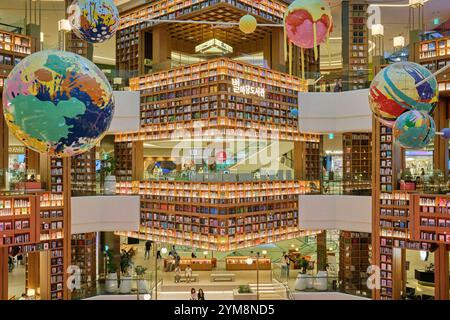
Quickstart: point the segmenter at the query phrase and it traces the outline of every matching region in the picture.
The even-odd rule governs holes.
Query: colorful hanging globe
[[[393,135],[397,142],[403,147],[407,149],[420,149],[428,145],[435,136],[435,124],[433,118],[426,113],[414,110],[408,111],[399,116],[395,122],[393,129]]]
[[[113,1],[114,0],[74,0],[67,10],[71,26],[73,31],[78,37],[91,43],[99,43],[109,39],[115,34],[119,26],[120,19],[118,10]]]
[[[314,48],[326,41],[333,28],[333,22],[330,7],[321,0],[296,0],[290,4],[284,16],[284,22],[286,35],[290,42],[301,48]]]
[[[380,119],[392,123],[401,115],[406,112],[412,110],[417,110],[422,111],[431,115],[436,107],[438,100],[438,85],[435,77],[434,77],[417,87],[416,86],[419,82],[431,75],[430,71],[421,65],[411,62],[397,62],[382,69],[373,80],[370,86],[369,93],[369,105],[374,115]]]
[[[248,34],[252,33],[256,30],[257,26],[257,21],[255,17],[249,14],[245,14],[247,15],[242,16],[239,21],[239,29],[244,33]]]
[[[40,153],[61,157],[72,156],[85,152],[94,146],[104,136],[110,125],[114,111],[114,105],[112,89],[107,79],[98,67],[88,60],[73,53],[52,50],[37,52],[23,59],[11,72],[6,81],[3,92],[3,108],[6,121],[13,134],[28,147]]]

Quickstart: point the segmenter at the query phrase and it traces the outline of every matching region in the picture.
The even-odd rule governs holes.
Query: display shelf
[[[6,197],[0,196],[0,247],[24,246],[36,243],[38,237],[39,231],[38,227],[39,223],[39,217],[36,206],[36,201],[34,196],[20,196]]]
[[[415,239],[421,241],[429,241],[437,243],[443,243],[447,244],[450,243],[450,196],[440,195],[415,195],[415,223],[416,227],[414,231]]]
[[[369,233],[341,231],[340,234],[339,245],[340,243],[339,257],[340,261],[339,266],[339,276],[345,293],[362,295],[371,297],[371,291],[367,286],[367,270],[371,263],[372,256],[371,239],[371,234]]]
[[[371,190],[372,152],[372,140],[371,133],[345,133],[343,136],[343,173],[344,193],[357,193],[363,191]]]
[[[231,256],[225,258],[226,270],[258,270],[256,269],[263,270],[271,270],[272,266],[271,265],[272,262],[270,258],[260,258],[244,256]],[[252,258],[252,264],[247,263],[248,258]],[[258,265],[256,264],[258,260]]]
[[[13,68],[16,65],[27,55],[31,54],[31,37],[15,33],[0,30],[0,93],[4,85],[4,82],[7,77],[9,73]]]
[[[440,38],[433,40],[421,41],[419,44],[419,59],[423,61],[424,60],[435,60],[443,58],[450,58],[450,37],[443,37],[445,38]]]
[[[281,181],[237,183],[230,182],[223,183],[173,182],[165,181],[145,181],[141,182],[123,182],[117,184],[117,192],[121,194],[141,194],[141,203],[140,230],[136,233],[118,233],[120,234],[145,239],[220,251],[227,251],[245,247],[295,238],[301,234],[298,228],[298,195],[308,192],[309,182],[301,181]]]

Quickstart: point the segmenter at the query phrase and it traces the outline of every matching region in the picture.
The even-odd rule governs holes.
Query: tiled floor
[[[22,294],[25,293],[25,266],[23,265],[16,265],[14,269],[8,275],[8,297],[10,297],[14,296],[17,298],[21,297]]]

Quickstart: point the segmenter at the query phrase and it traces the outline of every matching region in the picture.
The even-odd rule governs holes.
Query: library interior
[[[79,0],[0,0],[0,227],[0,300],[429,300],[450,300],[450,2],[446,0]]]

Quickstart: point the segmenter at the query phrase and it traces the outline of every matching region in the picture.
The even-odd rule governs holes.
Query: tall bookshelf
[[[114,152],[116,164],[116,169],[115,173],[117,181],[121,182],[126,181],[130,182],[130,181],[142,178],[144,169],[143,167],[144,149],[142,141],[132,141],[128,142],[114,142]]]
[[[4,82],[8,75],[11,70],[24,58],[31,53],[31,37],[15,33],[0,30],[0,93],[4,85]]]
[[[322,176],[322,137],[320,137],[318,141],[309,141],[301,143],[303,144],[302,152],[303,160],[302,175],[302,179],[313,181],[316,180],[320,180]]]
[[[368,2],[361,0],[346,0],[341,3],[343,7],[342,12],[343,38],[342,47],[344,62],[344,69],[348,75],[348,80],[343,82],[344,90],[354,90],[366,88],[368,84],[368,76],[369,56],[368,52],[369,42],[369,31],[367,26],[368,12],[367,14]]]
[[[344,192],[347,194],[358,194],[371,191],[371,179],[372,165],[371,161],[372,157],[372,140],[371,133],[345,133],[343,136],[343,173]]]
[[[367,270],[370,265],[372,252],[371,243],[371,234],[369,233],[342,231],[341,230],[339,244],[340,244],[339,257],[340,261],[339,268],[339,275],[342,286],[342,290],[346,293],[371,297],[371,291],[367,286]]]
[[[96,233],[92,232],[91,233],[73,234],[71,242],[71,253],[72,263],[76,264],[80,268],[81,276],[81,289],[80,296],[83,296],[82,293],[87,293],[95,291],[96,285]],[[75,293],[72,295],[75,296]]]
[[[72,158],[71,165],[71,173],[72,195],[78,195],[78,196],[95,194],[96,190],[96,149],[95,147],[82,154],[76,156]]]

